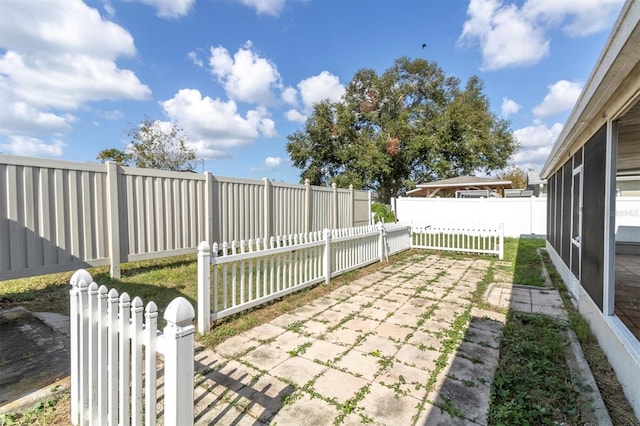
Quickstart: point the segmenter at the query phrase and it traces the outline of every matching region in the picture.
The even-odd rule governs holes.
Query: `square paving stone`
[[[366,318],[371,319],[378,321],[383,321],[387,318],[388,314],[388,312],[384,310],[373,307],[368,307],[370,308],[366,308],[358,315],[362,318]]]
[[[403,342],[408,334],[412,333],[412,329],[398,325],[390,324],[385,322],[378,326],[375,330],[375,334],[382,337],[386,337],[391,339],[397,342]]]
[[[286,330],[290,328],[295,326],[302,329],[307,319],[302,317],[293,315],[291,313],[287,313],[278,316],[269,322],[269,324],[282,328]]]
[[[290,357],[290,355],[286,352],[269,345],[261,345],[243,356],[243,361],[247,362],[254,367],[261,370],[270,370]]]
[[[286,330],[281,327],[277,326],[267,323],[253,328],[242,333],[241,335],[248,338],[259,341],[264,341],[272,339],[281,334]]]
[[[434,371],[436,361],[440,355],[439,352],[428,349],[422,350],[410,344],[404,344],[396,354],[396,359],[408,365],[427,370]]]
[[[363,410],[363,414],[374,419],[374,424],[393,425],[408,425],[412,424],[412,418],[418,411],[417,407],[418,401],[412,398],[400,397],[392,390],[377,383],[372,383],[370,387],[369,392],[358,405]]]
[[[260,375],[259,371],[233,360],[213,368],[213,370],[207,373],[200,381],[199,386],[207,389],[213,395],[220,396],[230,392],[237,392],[241,389],[250,385],[254,378]]]
[[[317,320],[323,322],[328,326],[332,326],[337,324],[347,315],[341,313],[334,310],[326,310],[313,317]]]
[[[324,366],[299,356],[295,356],[288,359],[269,371],[269,375],[276,377],[284,381],[292,382],[301,388],[305,384],[324,371],[327,367]]]
[[[276,378],[268,375],[264,375],[256,382],[249,387],[245,388],[240,391],[244,398],[246,410],[251,416],[264,422],[268,422],[272,417],[280,411],[287,396],[292,394],[295,390],[294,386]]]
[[[269,345],[281,350],[287,352],[294,350],[305,343],[310,341],[310,338],[302,336],[296,332],[287,331],[275,338],[275,340],[269,343]]]
[[[379,352],[379,356],[386,357],[393,356],[398,350],[398,343],[392,341],[387,338],[376,335],[368,335],[362,343],[354,347],[354,350],[357,350],[366,354],[369,354],[373,352]]]
[[[462,411],[464,418],[480,424],[487,424],[486,418],[486,414],[489,408],[489,392],[480,392],[473,387],[466,386],[463,382],[451,379],[447,379],[440,389],[436,398],[436,404],[446,406],[452,405]]]
[[[318,338],[324,334],[329,326],[323,322],[312,320],[308,320],[304,325],[304,330],[303,328],[304,333],[314,338]]]
[[[322,363],[326,363],[334,359],[347,350],[348,349],[344,346],[321,340],[315,340],[310,347],[308,347],[304,353],[299,355],[311,361],[317,360]]]
[[[291,403],[284,406],[271,420],[271,424],[278,425],[307,425],[330,426],[334,424],[334,420],[338,415],[337,408],[318,398],[313,398],[305,393],[302,398],[296,399]]]
[[[373,320],[359,318],[355,318],[350,320],[343,324],[343,327],[356,331],[363,332],[367,332],[375,330],[380,324],[380,322]]]
[[[381,371],[374,381],[375,383],[379,383],[388,387],[396,387],[406,394],[420,401],[426,394],[426,385],[431,375],[429,371],[406,365],[396,362]]]
[[[370,383],[368,380],[331,368],[328,368],[321,376],[317,378],[313,385],[313,389],[321,395],[329,399],[334,399],[340,404],[351,398],[363,387]]]
[[[388,318],[387,322],[398,325],[413,328],[417,327],[418,322],[420,321],[420,317],[416,315],[412,315],[404,314],[396,312],[395,314]]]
[[[471,361],[470,360],[460,356],[456,356],[450,366],[447,375],[452,378],[462,381],[472,382],[481,388],[483,384],[486,386],[492,382],[495,371],[495,367],[493,363],[481,364],[476,364]]]
[[[325,334],[324,339],[329,342],[340,344],[346,347],[349,347],[355,344],[360,336],[362,336],[364,333],[344,328],[341,327],[333,331],[329,332]]]
[[[337,361],[336,366],[345,371],[358,377],[361,377],[370,381],[374,379],[378,371],[381,367],[379,361],[381,358],[368,355],[355,350],[351,350],[345,354],[342,358]]]
[[[440,351],[442,346],[442,341],[433,334],[418,330],[413,332],[412,337],[407,341],[410,343],[420,348],[425,347],[435,351]]]

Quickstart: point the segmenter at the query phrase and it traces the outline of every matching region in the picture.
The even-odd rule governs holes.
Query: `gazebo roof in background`
[[[443,190],[450,192],[458,190],[472,190],[476,189],[489,190],[495,190],[502,194],[504,188],[512,188],[512,182],[508,180],[498,179],[486,177],[481,177],[466,175],[457,177],[430,182],[418,184],[416,189],[407,192],[407,196],[424,196],[431,197]]]

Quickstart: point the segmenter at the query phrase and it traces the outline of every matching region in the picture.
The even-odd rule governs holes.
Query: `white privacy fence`
[[[199,241],[226,241],[261,238],[278,235],[317,231],[327,228],[349,227],[369,224],[370,208],[370,192],[364,191],[272,182],[267,179],[253,180],[219,177],[206,173],[170,172],[119,166],[113,163],[95,164],[0,155],[0,280],[57,272],[92,266],[111,265],[111,274],[115,279],[120,277],[120,263],[196,252]]]
[[[434,226],[454,228],[497,228],[500,223],[504,225],[504,235],[508,237],[519,237],[523,235],[546,235],[547,207],[547,201],[546,197],[510,198],[481,198],[477,199],[447,198],[404,197],[391,200],[397,220],[406,223],[426,224]]]
[[[144,309],[142,300],[136,296],[132,301],[127,293],[119,294],[114,288],[110,290],[93,282],[91,275],[84,270],[79,270],[72,277],[70,294],[71,348],[71,419],[73,425],[155,425],[157,421],[158,399],[163,399],[164,405],[162,421],[166,425],[186,425],[193,424],[194,327],[191,322],[195,316],[194,310],[187,300],[181,297],[174,299],[167,307],[164,315],[167,325],[160,334],[157,330],[157,306],[151,301]],[[162,355],[164,360],[162,395],[158,392],[157,355]]]

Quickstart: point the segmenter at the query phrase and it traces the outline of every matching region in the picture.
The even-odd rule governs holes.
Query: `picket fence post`
[[[338,217],[338,194],[337,185],[334,181],[334,183],[332,183],[332,206],[331,204],[332,210],[332,227],[333,229],[337,229],[339,228]]]
[[[499,234],[499,260],[503,260],[504,258],[504,224],[500,223],[498,230]]]
[[[198,331],[201,335],[207,333],[210,329],[211,302],[210,297],[211,286],[210,273],[210,265],[211,253],[209,244],[204,240],[198,245],[197,266],[198,271],[197,276],[198,296],[197,307],[197,319]]]
[[[331,230],[325,228],[323,231],[323,237],[325,241],[323,260],[325,281],[326,285],[330,282],[331,274]]]
[[[385,238],[386,240],[386,234],[383,222],[378,222],[377,226],[379,233],[379,242],[378,246],[380,262],[383,262],[385,258],[386,254],[386,244]]]
[[[120,229],[119,193],[118,164],[114,162],[106,162],[107,176],[107,204],[108,212],[106,216],[108,224],[108,237],[109,247],[110,269],[110,277],[114,279],[120,279],[121,275],[120,266],[121,258]]]
[[[311,224],[312,212],[311,208],[312,204],[312,192],[310,183],[310,179],[305,179],[304,183],[305,187],[305,201],[304,232],[307,233],[311,232]]]
[[[83,410],[78,403],[78,396],[81,395],[80,379],[81,375],[79,374],[82,370],[80,365],[81,357],[78,356],[82,338],[80,325],[82,321],[81,316],[86,314],[80,309],[81,305],[82,289],[84,288],[85,296],[89,283],[93,281],[91,275],[85,270],[82,269],[75,272],[72,276],[70,282],[71,286],[70,293],[71,304],[70,309],[70,332],[71,330],[70,343],[71,352],[70,359],[71,363],[70,367],[71,377],[71,420],[73,425],[77,425],[81,422],[80,415]]]
[[[164,315],[167,325],[163,330],[163,337],[165,364],[165,404],[164,421],[165,425],[193,425],[194,387],[193,383],[194,371],[194,338],[195,328],[192,324],[195,314],[193,307],[184,297],[177,297],[167,307]]]

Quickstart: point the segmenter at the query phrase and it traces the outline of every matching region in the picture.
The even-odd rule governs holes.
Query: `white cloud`
[[[203,97],[199,91],[194,89],[181,89],[174,97],[161,103],[165,112],[172,121],[176,122],[186,131],[190,138],[190,143],[199,157],[208,158],[223,158],[228,156],[230,148],[249,144],[261,136],[268,137],[276,136],[275,125],[274,121],[268,117],[268,112],[262,106],[248,111],[244,117],[239,112],[236,104],[232,99],[226,102],[206,96]]]
[[[157,9],[157,16],[164,18],[178,18],[187,15],[195,2],[195,0],[124,0],[129,2],[134,1],[153,7]]]
[[[545,97],[542,103],[533,108],[533,112],[538,117],[544,117],[556,114],[557,113],[571,110],[581,93],[582,89],[582,84],[578,82],[572,82],[565,80],[561,80],[548,86],[549,92]]]
[[[307,116],[295,109],[289,109],[285,114],[285,118],[289,121],[294,122],[303,123],[307,120]]]
[[[528,66],[536,63],[549,54],[550,48],[547,32],[552,28],[558,26],[562,27],[565,33],[571,36],[585,36],[606,28],[615,16],[623,0],[526,0],[520,8],[514,3],[505,4],[500,0],[471,0],[467,10],[468,19],[464,24],[459,43],[480,46],[483,58],[482,69],[491,70],[509,67]]]
[[[329,100],[335,102],[340,101],[345,91],[345,87],[340,82],[338,77],[326,71],[322,71],[319,75],[313,76],[301,81],[297,86],[299,90],[304,106],[309,110],[316,104],[324,100]]]
[[[86,55],[107,59],[114,59],[119,56],[132,56],[136,52],[132,36],[123,28],[112,22],[103,20],[97,10],[89,7],[80,0],[35,1],[11,0],[4,0],[0,17],[0,48],[22,52],[31,52],[55,56],[59,54]]]
[[[561,123],[556,123],[549,127],[537,119],[532,126],[525,127],[514,131],[514,137],[520,142],[521,146],[520,150],[514,155],[514,162],[521,167],[526,169],[531,168],[535,170],[540,170],[547,158],[555,142],[563,127]]]
[[[459,41],[462,43],[477,44],[481,46],[483,58],[483,68],[489,70],[498,69],[511,66],[524,66],[534,64],[548,54],[549,42],[545,40],[544,33],[537,23],[526,16],[514,5],[504,5],[498,0],[471,0],[467,12],[469,18],[465,23]]]
[[[55,135],[60,135],[71,130],[71,123],[75,121],[75,117],[69,114],[59,115],[49,112],[43,112],[22,101],[9,101],[9,93],[5,90],[0,89],[0,109],[3,113],[0,116],[0,134],[11,135],[26,135],[42,137],[50,134]]]
[[[528,0],[525,5],[526,13],[529,15],[537,16],[552,23],[559,23],[566,34],[573,37],[577,37],[586,36],[598,32],[607,28],[616,17],[619,12],[624,0],[565,0],[561,1],[555,0]]]
[[[88,101],[127,99],[141,100],[147,98],[151,90],[141,83],[132,71],[119,69],[113,61],[86,55],[60,54],[55,56],[46,54],[21,54],[10,50],[0,57],[0,73],[8,79],[15,98],[43,108],[76,109]]]
[[[281,166],[282,162],[282,158],[269,156],[265,159],[264,163],[267,169],[269,170],[273,170]]]
[[[514,100],[504,97],[503,97],[502,101],[501,112],[503,117],[508,117],[508,116],[516,113],[520,110],[521,106],[521,105],[517,104]]]
[[[282,91],[282,95],[281,95],[284,102],[291,105],[297,105],[298,101],[297,96],[298,96],[298,92],[295,88],[288,86]]]
[[[273,90],[280,90],[282,86],[281,77],[275,65],[266,59],[259,56],[253,51],[252,41],[248,41],[231,57],[227,49],[221,46],[211,48],[211,56],[209,60],[211,71],[223,85],[228,96],[234,100],[263,105],[268,105],[274,101]]]
[[[203,67],[204,65],[203,61],[195,51],[190,51],[192,52],[188,52],[187,56],[193,63],[195,65],[199,67]]]
[[[3,2],[3,9],[0,15],[0,90],[2,109],[5,113],[0,120],[0,134],[4,134],[10,142],[4,147],[15,153],[28,153],[38,155],[37,149],[42,149],[41,155],[59,155],[65,144],[59,140],[62,133],[69,131],[75,118],[66,111],[82,108],[87,102],[105,100],[132,99],[138,100],[147,98],[151,92],[132,71],[119,68],[115,61],[120,57],[130,57],[136,54],[133,38],[124,28],[101,17],[99,12],[79,0],[54,0],[42,2],[26,2],[19,0],[8,0]],[[57,139],[52,143],[41,142],[48,137]],[[31,126],[23,125],[28,120]],[[8,124],[14,118],[14,123]]]
[[[59,140],[54,140],[50,143],[46,143],[41,139],[27,136],[9,135],[9,143],[0,144],[0,150],[5,150],[16,155],[30,156],[61,157],[65,146],[65,143]]]
[[[275,17],[279,16],[285,4],[285,0],[238,0],[243,4],[249,7],[254,8],[259,15],[270,15]]]

